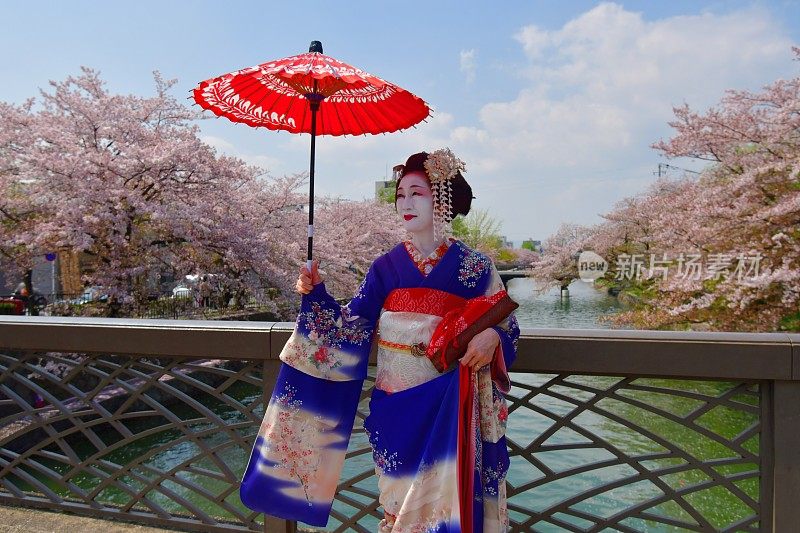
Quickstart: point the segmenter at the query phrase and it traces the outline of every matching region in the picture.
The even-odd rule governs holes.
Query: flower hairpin
[[[464,162],[456,157],[449,148],[442,148],[429,154],[424,163],[425,170],[431,183],[434,207],[434,236],[437,240],[449,237],[453,231],[450,225],[452,218],[452,192],[451,183],[454,177],[460,172],[466,172],[466,166]]]
[[[466,166],[464,162],[455,156],[455,154],[448,148],[442,148],[429,154],[424,163],[424,167],[432,184],[435,183],[449,180],[456,176],[459,171],[466,172]]]

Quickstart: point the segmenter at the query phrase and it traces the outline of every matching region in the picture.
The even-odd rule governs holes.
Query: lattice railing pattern
[[[56,507],[119,515],[207,531],[231,529],[263,529],[263,516],[244,507],[238,497],[238,483],[263,414],[261,370],[264,362],[170,359],[140,359],[124,356],[85,356],[77,354],[0,355],[0,497],[50,501]]]
[[[620,531],[757,531],[759,515],[759,440],[760,436],[759,385],[742,383],[565,375],[517,374],[511,391],[508,438],[513,462],[508,478],[510,514],[516,531],[601,531],[607,527]]]
[[[51,353],[47,354],[0,354],[0,500],[44,501],[77,512],[125,514],[127,518],[204,531],[262,529],[260,516],[241,506],[237,486],[263,413],[261,362],[165,358],[159,359]],[[509,510],[513,531],[757,531],[759,516],[760,384],[749,383],[514,373],[507,440],[513,457],[508,477]],[[374,379],[366,380],[341,482],[327,530],[373,532],[380,517],[373,463],[363,424]]]
[[[507,437],[512,458],[508,479],[509,511],[512,531],[757,531],[759,514],[759,465],[760,393],[758,384],[705,381],[514,373],[508,401],[510,410]],[[377,487],[368,443],[357,420],[345,469],[351,476],[342,482],[328,530],[375,532],[378,519]],[[366,383],[359,411],[361,421],[367,414],[368,395],[373,383]]]

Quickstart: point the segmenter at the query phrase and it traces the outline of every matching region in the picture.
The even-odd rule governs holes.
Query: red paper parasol
[[[204,108],[235,122],[241,122],[253,127],[264,127],[269,129],[311,134],[310,188],[308,243],[308,267],[312,258],[315,139],[316,135],[351,135],[388,133],[411,127],[426,118],[430,112],[428,105],[417,96],[391,83],[323,54],[320,41],[312,41],[309,52],[247,68],[201,82],[193,92],[194,100]]]

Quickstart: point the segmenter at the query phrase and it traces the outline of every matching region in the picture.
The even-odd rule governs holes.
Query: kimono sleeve
[[[509,392],[511,385],[508,370],[516,358],[518,339],[520,332],[515,314],[511,313],[508,317],[492,328],[498,333],[500,341],[489,367],[477,371],[477,392],[481,437],[485,443],[484,450],[485,460],[491,462],[488,458],[493,445],[506,446],[501,440],[505,435],[508,410],[503,394]],[[497,269],[492,265],[488,284],[485,295],[491,296],[505,289]]]
[[[327,292],[323,283],[315,286],[311,293],[303,296],[301,307],[293,333],[280,355],[282,364],[240,487],[240,499],[250,509],[275,516],[323,527],[327,522],[344,460],[366,371],[373,334],[383,301],[383,288],[375,269],[371,268],[352,301],[346,306],[339,305]]]
[[[516,359],[518,342],[520,332],[515,313],[511,313],[507,318],[492,328],[499,334],[500,342],[491,365],[492,378],[502,392],[507,392],[510,388],[510,381],[508,375],[508,370]],[[496,268],[492,265],[486,296],[495,295],[498,291],[506,290]]]
[[[377,321],[386,293],[377,272],[374,262],[349,305],[341,306],[327,291],[324,283],[317,284],[309,294],[303,296],[299,315],[292,335],[280,354],[280,360],[298,370],[312,376],[335,381],[362,380],[366,377],[369,353]]]

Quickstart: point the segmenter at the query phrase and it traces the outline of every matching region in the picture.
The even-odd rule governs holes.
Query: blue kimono
[[[327,293],[323,282],[303,297],[295,329],[280,356],[282,366],[239,491],[243,502],[253,510],[314,525],[326,525],[353,425],[373,339],[378,343],[376,380],[365,425],[376,466],[381,504],[390,520],[386,528],[394,533],[416,532],[505,531],[508,525],[504,482],[509,463],[504,434],[508,411],[502,393],[509,389],[508,370],[515,357],[519,330],[513,314],[495,327],[501,341],[489,366],[472,374],[461,365],[440,374],[428,359],[412,349],[415,344],[427,345],[442,318],[470,298],[495,295],[504,289],[491,260],[455,239],[429,273],[420,270],[403,242],[375,261],[349,305],[341,306]]]

